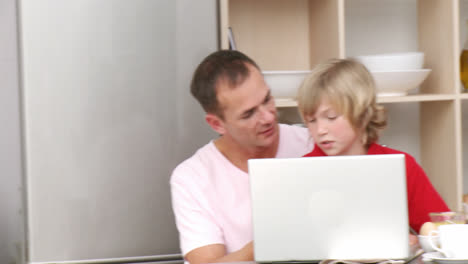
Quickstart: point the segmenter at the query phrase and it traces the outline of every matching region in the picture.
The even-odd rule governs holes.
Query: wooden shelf
[[[309,69],[321,61],[331,57],[344,57],[344,0],[313,1],[309,0],[252,0],[220,0],[219,12],[220,18],[221,48],[228,49],[228,27],[232,28],[237,48],[253,58],[262,70],[300,70]]]
[[[467,100],[468,98],[468,93],[466,92],[464,92],[459,95],[460,99],[465,100]]]
[[[453,94],[413,94],[415,95],[399,96],[378,96],[377,100],[379,104],[380,103],[394,103],[415,102],[439,101],[446,101],[453,100],[457,97]]]
[[[461,147],[462,143],[461,104],[468,99],[468,93],[460,92],[459,55],[459,0],[417,0],[417,11],[414,15],[417,22],[417,49],[425,54],[425,67],[432,69],[431,73],[419,88],[419,93],[405,96],[378,96],[378,102],[383,104],[414,103],[419,104],[419,118],[415,120],[419,125],[419,145],[421,156],[421,164],[434,185],[452,210],[462,210],[463,163]],[[330,58],[345,58],[345,29],[345,0],[339,0],[220,0],[220,38],[221,48],[227,48],[227,28],[232,27],[236,40],[237,48],[252,57],[263,70],[298,70],[311,69],[318,63]],[[284,112],[292,112],[290,108],[297,108],[297,103],[293,98],[275,99],[277,108],[283,108]],[[361,17],[359,21],[365,21],[366,17]]]
[[[291,99],[275,99],[275,104],[277,108],[298,107],[297,106],[297,101],[295,99],[289,98]]]
[[[416,95],[398,96],[377,96],[378,103],[398,103],[417,102],[440,101],[448,101],[456,99],[456,95],[452,94],[414,94]],[[291,98],[287,99],[280,98],[282,99],[276,99],[275,102],[277,108],[297,107],[297,101]],[[463,99],[468,99],[468,94],[463,94]]]

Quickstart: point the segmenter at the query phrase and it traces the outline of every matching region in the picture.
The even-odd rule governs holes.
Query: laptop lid
[[[251,185],[254,245],[255,261],[260,262],[289,261],[319,261],[325,259],[403,259],[409,257],[409,232],[407,204],[405,159],[403,154],[385,155],[339,156],[322,157],[261,159],[250,159],[248,165]]]

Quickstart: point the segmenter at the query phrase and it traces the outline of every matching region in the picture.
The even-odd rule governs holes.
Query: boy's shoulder
[[[407,162],[412,161],[410,162],[415,162],[415,160],[413,156],[406,152],[391,148],[390,148],[386,146],[377,144],[378,143],[373,143],[369,148],[368,154],[374,155],[383,154],[404,154]]]

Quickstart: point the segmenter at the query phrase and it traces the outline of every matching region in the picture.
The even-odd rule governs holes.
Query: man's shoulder
[[[310,138],[308,130],[304,127],[299,125],[297,125],[279,124],[280,130],[280,137],[291,139],[299,140],[304,142],[309,140]]]
[[[213,154],[213,143],[211,140],[210,142],[196,150],[194,154],[177,165],[173,171],[172,175],[171,180],[181,174],[186,174],[187,172],[200,170],[204,168],[211,163],[208,161]]]
[[[217,174],[221,168],[226,168],[224,157],[219,151],[211,140],[210,142],[200,148],[191,156],[180,163],[176,166],[172,173],[171,180],[172,181],[182,180],[186,181],[189,177],[196,181],[198,180],[202,180],[202,178],[211,177]]]
[[[301,126],[293,125],[280,124],[280,140],[279,149],[277,155],[278,158],[287,157],[285,158],[294,157],[300,157],[309,152],[313,149],[314,143],[312,139],[309,135],[307,128]]]
[[[279,123],[280,128],[301,133],[305,132],[303,131],[307,132],[307,128],[302,124],[291,124]]]

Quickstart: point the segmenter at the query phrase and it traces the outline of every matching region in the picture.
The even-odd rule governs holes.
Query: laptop
[[[339,156],[294,158],[252,159],[248,161],[248,166],[251,184],[254,249],[255,261],[260,263],[297,261],[316,262],[327,259],[365,260],[376,259],[405,259],[410,255],[409,242],[409,231],[406,186],[405,158],[403,154],[385,155]]]

